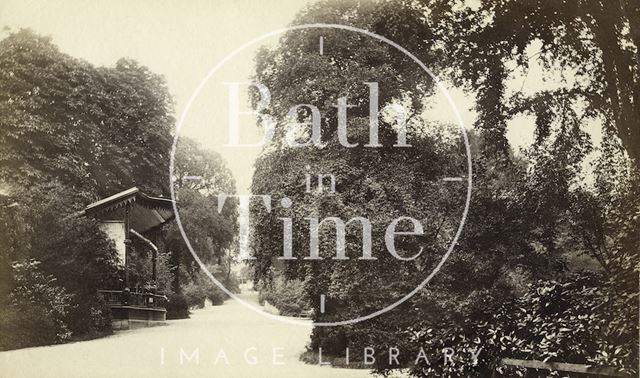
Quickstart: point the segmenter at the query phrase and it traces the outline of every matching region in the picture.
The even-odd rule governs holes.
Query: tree
[[[580,252],[592,257],[600,264],[607,278],[616,282],[619,288],[632,288],[638,286],[637,273],[639,269],[637,264],[638,256],[637,246],[640,241],[640,234],[636,231],[640,230],[640,204],[638,200],[640,193],[640,176],[615,140],[605,140],[601,155],[595,163],[593,187],[584,184],[572,190],[570,199],[571,211],[574,215],[571,220],[571,230],[574,240],[579,241]]]
[[[96,289],[119,288],[123,272],[118,268],[115,248],[100,229],[97,222],[77,215],[88,203],[136,185],[149,193],[168,194],[168,156],[171,139],[172,102],[163,79],[133,61],[121,60],[113,68],[97,67],[62,53],[51,41],[28,30],[21,30],[0,41],[0,178],[2,193],[2,246],[0,260],[3,272],[1,289],[5,299],[15,294],[17,289],[59,291],[73,304],[64,308],[62,327],[76,336],[91,336],[110,331],[109,309],[97,297]],[[36,266],[45,279],[27,282],[34,287],[19,288],[20,275],[11,266]],[[17,310],[17,301],[2,306],[9,316]],[[48,331],[57,332],[55,324],[44,324]],[[40,343],[24,338],[26,343]],[[12,347],[26,346],[18,343]]]
[[[455,341],[460,327],[471,329],[461,337],[472,341],[501,306],[536,300],[522,296],[557,279],[567,285],[580,280],[568,273],[573,245],[585,242],[574,233],[585,213],[575,200],[579,194],[584,159],[593,148],[584,127],[588,120],[600,120],[606,127],[608,137],[617,134],[631,159],[637,159],[637,126],[623,120],[638,109],[626,105],[626,117],[614,109],[632,101],[633,92],[619,90],[617,99],[607,95],[606,87],[633,88],[624,73],[613,81],[607,79],[607,65],[594,47],[582,40],[594,23],[606,24],[606,17],[591,7],[579,18],[571,2],[485,1],[475,10],[459,2],[430,1],[395,4],[385,1],[368,3],[325,1],[313,5],[299,15],[295,23],[332,23],[352,25],[386,36],[413,51],[435,72],[476,95],[478,118],[475,125],[473,157],[474,184],[471,211],[455,251],[428,287],[396,309],[363,323],[342,327],[314,328],[310,347],[331,354],[342,354],[346,348],[396,345],[399,334],[412,336],[440,326],[433,348]],[[437,261],[438,251],[453,233],[463,191],[450,188],[438,190],[433,181],[444,174],[464,169],[464,160],[450,157],[460,156],[461,144],[433,134],[434,126],[419,117],[433,87],[429,80],[419,80],[421,72],[386,46],[351,32],[307,29],[286,33],[276,48],[258,53],[256,79],[271,90],[270,114],[277,121],[276,141],[257,161],[252,191],[293,199],[291,209],[273,208],[270,214],[256,204],[252,208],[254,222],[252,240],[256,280],[268,282],[281,271],[290,279],[302,279],[317,321],[341,320],[367,314],[414,288]],[[310,213],[321,219],[331,215],[346,220],[358,215],[373,219],[373,252],[380,260],[356,264],[328,259],[335,255],[334,231],[320,230],[320,262],[293,260],[275,261],[283,252],[282,218],[302,219]],[[348,141],[366,141],[368,129],[367,88],[363,82],[380,81],[380,105],[402,103],[410,109],[411,150],[344,148],[338,143],[336,99],[344,95],[355,107],[349,108]],[[512,63],[527,67],[526,47],[540,38],[544,50],[538,55],[547,68],[557,73],[569,68],[577,70],[575,82],[566,80],[565,87],[527,97],[519,93],[509,96],[506,85]],[[401,241],[404,252],[424,246],[425,254],[408,265],[384,258],[384,246],[376,243],[382,231],[378,224],[407,213],[420,218],[425,227],[425,238]],[[287,118],[290,107],[300,103],[317,105],[322,111],[322,148],[289,148],[285,128],[295,122],[310,122],[314,114],[306,106],[292,120]],[[514,155],[506,137],[507,119],[524,112],[536,115],[536,144],[522,156]],[[626,262],[625,278],[636,274],[637,252],[628,249],[636,240],[638,225],[625,220],[622,235],[595,233],[601,240],[614,241],[616,254]],[[304,173],[335,173],[337,185],[335,194],[305,194]],[[631,37],[621,28],[608,36],[622,50],[618,57],[636,76],[637,64],[629,60]],[[609,350],[608,339],[594,335],[586,340],[580,359],[603,362],[592,355],[598,350]],[[293,245],[298,257],[305,255],[310,232],[300,223],[293,223]],[[347,256],[353,259],[362,253],[358,228],[346,232]],[[381,144],[395,141],[397,125],[381,123]],[[319,57],[316,43],[322,34],[324,40],[341,42]],[[417,351],[425,340],[407,337],[400,349]],[[633,365],[634,354],[625,340],[625,359],[614,362]],[[377,358],[379,372],[393,368],[384,354]],[[624,338],[634,333],[633,319],[624,319]],[[625,286],[625,301],[634,301],[637,286]],[[610,285],[592,299],[594,303],[611,297]],[[596,289],[575,284],[569,289],[575,294]],[[587,205],[597,214],[612,205]],[[298,126],[298,141],[312,136]],[[325,313],[320,313],[320,295],[326,295]],[[615,218],[633,217],[635,206]],[[567,294],[558,302],[562,306],[572,306]],[[496,327],[509,327],[505,316]],[[616,274],[612,281],[629,283]],[[517,351],[519,345],[511,342],[509,351]],[[635,191],[625,189],[629,201]],[[485,361],[483,369],[496,367]],[[415,375],[428,375],[418,368]],[[528,342],[544,335],[536,333]],[[623,176],[634,169],[626,167]]]
[[[506,121],[515,114],[526,111],[536,116],[536,131],[539,142],[549,135],[550,123],[554,117],[562,117],[567,104],[584,104],[586,109],[580,117],[581,123],[591,117],[599,118],[608,134],[617,137],[637,166],[640,160],[640,128],[635,120],[640,114],[640,54],[640,15],[636,2],[625,0],[614,3],[600,0],[560,1],[484,0],[475,8],[462,1],[423,0],[417,3],[406,3],[410,8],[416,5],[425,12],[422,27],[415,30],[424,33],[421,39],[430,41],[435,37],[443,48],[442,56],[453,80],[475,92],[478,115],[476,126],[485,133],[495,152],[508,153],[506,137]],[[540,61],[547,70],[560,73],[562,84],[559,89],[540,92],[528,97],[525,105],[516,99],[523,97],[519,92],[510,97],[506,84],[513,72],[513,62],[525,70],[534,59]],[[527,48],[538,42],[541,50],[531,56]]]
[[[48,39],[26,29],[10,35],[0,42],[0,113],[2,120],[0,136],[0,177],[5,185],[27,186],[34,181],[58,180],[63,184],[96,199],[104,197],[136,185],[149,193],[168,194],[168,166],[173,116],[172,101],[163,79],[133,61],[120,60],[114,68],[98,68],[63,53]]]
[[[252,187],[253,193],[269,193],[277,199],[287,196],[294,203],[291,209],[274,208],[269,214],[258,205],[253,206],[253,224],[252,248],[257,258],[252,263],[258,280],[269,281],[276,270],[282,269],[286,277],[303,281],[317,321],[335,321],[355,318],[385,307],[414,289],[434,268],[451,241],[461,216],[466,190],[464,186],[443,186],[440,178],[465,170],[465,152],[457,130],[449,125],[435,124],[424,120],[420,115],[433,84],[418,67],[392,48],[370,38],[349,32],[313,29],[286,33],[276,49],[259,53],[256,79],[271,90],[270,114],[281,125],[287,125],[286,117],[290,107],[299,103],[317,104],[322,110],[322,140],[326,147],[287,148],[285,131],[276,132],[276,146],[267,149],[258,161]],[[559,258],[545,248],[537,251],[531,243],[538,240],[536,218],[522,218],[543,195],[527,198],[525,194],[526,182],[520,178],[527,167],[517,158],[503,170],[501,157],[479,155],[489,142],[481,140],[474,143],[474,196],[465,232],[449,262],[425,290],[395,310],[367,322],[346,327],[314,328],[311,348],[321,347],[324,353],[343,353],[346,347],[359,348],[370,345],[385,345],[393,341],[397,332],[417,324],[437,324],[446,318],[456,323],[478,310],[511,298],[523,286],[517,279],[530,280],[561,269]],[[387,3],[367,4],[324,2],[313,6],[298,18],[297,22],[347,23],[388,36],[402,42],[409,31],[399,26],[387,28],[397,14],[418,16],[406,10],[390,10]],[[304,218],[311,215],[321,219],[331,216],[346,221],[357,216],[368,218],[372,224],[372,254],[377,260],[354,262],[362,253],[361,229],[352,225],[345,235],[348,261],[330,260],[336,253],[334,228],[327,227],[320,230],[320,261],[300,260],[306,254],[310,236]],[[384,116],[380,126],[380,148],[363,148],[362,141],[368,141],[369,92],[363,82],[379,81],[381,107],[394,103],[403,103],[412,117],[407,133],[411,148],[392,148],[397,139],[397,124]],[[399,249],[408,256],[423,247],[423,254],[408,262],[393,258],[386,250],[384,239],[385,226],[400,216],[410,216],[420,220],[425,229],[423,237],[398,239]],[[338,141],[336,99],[345,95],[355,107],[348,109],[349,142],[361,141],[361,146],[346,148]],[[304,173],[330,173],[336,176],[336,193],[305,193]],[[276,259],[282,255],[283,237],[279,226],[283,217],[294,218],[293,245],[298,260],[284,261],[281,268],[274,268]],[[316,46],[320,34],[327,41],[341,41],[323,56],[318,56]],[[429,48],[437,48],[429,43],[417,49],[430,57],[437,56]],[[297,121],[308,121],[313,114],[300,112]],[[325,313],[320,311],[320,295],[326,298]],[[302,131],[300,139],[310,136]]]
[[[175,153],[175,168],[173,180],[182,226],[194,250],[205,264],[215,267],[215,270],[226,271],[225,275],[215,274],[221,281],[231,285],[233,280],[230,274],[230,266],[234,257],[231,251],[237,243],[238,218],[237,201],[233,198],[228,198],[223,208],[219,212],[218,205],[218,196],[235,194],[235,183],[232,175],[219,154],[202,149],[196,142],[187,138],[181,138]],[[171,253],[171,264],[175,270],[174,291],[179,292],[181,285],[189,285],[189,292],[215,293],[210,283],[205,286],[205,278],[188,249],[177,224],[171,224],[167,231],[166,247]],[[212,300],[219,301],[218,294],[210,294]],[[182,283],[182,270],[187,274],[186,281]]]

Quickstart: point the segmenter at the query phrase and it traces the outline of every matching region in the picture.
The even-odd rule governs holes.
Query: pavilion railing
[[[134,306],[141,307],[149,307],[153,308],[158,307],[163,307],[165,304],[167,299],[164,295],[152,293],[145,290],[136,290],[134,289],[130,291],[120,290],[98,290],[98,295],[102,297],[108,305]]]

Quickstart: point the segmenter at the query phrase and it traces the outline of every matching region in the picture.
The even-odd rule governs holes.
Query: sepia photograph
[[[558,377],[639,377],[640,369],[640,0],[0,0],[0,378],[168,377],[291,378]]]

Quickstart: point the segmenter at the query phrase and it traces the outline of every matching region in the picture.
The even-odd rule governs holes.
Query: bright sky
[[[13,31],[25,26],[53,38],[53,42],[70,55],[84,59],[96,65],[112,66],[121,57],[133,58],[153,71],[166,77],[169,89],[176,102],[176,118],[180,118],[191,95],[210,69],[226,55],[246,42],[267,32],[287,26],[309,0],[193,0],[188,2],[175,0],[136,0],[70,1],[0,0],[0,27],[10,27]],[[202,91],[187,116],[181,133],[197,140],[204,146],[220,152],[234,173],[239,191],[246,193],[252,177],[252,165],[260,149],[223,148],[227,119],[218,115],[227,113],[226,81],[248,81],[254,71],[253,58],[257,44],[234,58],[215,75],[206,89]],[[533,121],[532,117],[519,117],[510,124],[508,137],[515,148],[528,145],[532,139]],[[547,86],[542,82],[543,70],[534,64],[526,77],[516,77],[510,87],[530,93]],[[467,127],[472,124],[475,116],[470,109],[473,102],[459,90],[452,89],[450,93]],[[454,122],[453,114],[441,95],[427,116],[432,119]],[[260,133],[251,123],[251,117],[245,117],[244,137],[248,141],[260,139]],[[273,38],[266,43],[275,43]]]

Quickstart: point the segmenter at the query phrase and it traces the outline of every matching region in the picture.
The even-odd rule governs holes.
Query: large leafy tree
[[[62,184],[95,198],[103,197],[136,185],[153,194],[167,194],[170,132],[173,123],[172,102],[163,79],[134,61],[120,60],[113,68],[95,67],[88,63],[64,54],[46,37],[39,36],[27,29],[12,34],[0,42],[0,111],[2,122],[0,136],[0,175],[5,185],[28,185],[36,181],[59,180]]]
[[[549,136],[553,120],[565,116],[565,109],[571,104],[582,104],[586,109],[578,116],[583,124],[585,119],[597,116],[609,135],[617,137],[638,167],[640,159],[640,127],[637,122],[640,112],[640,13],[638,2],[628,0],[612,2],[601,0],[557,1],[535,0],[482,0],[475,8],[462,1],[425,0],[405,4],[424,10],[423,25],[415,31],[423,34],[423,39],[430,40],[435,35],[443,50],[442,58],[450,69],[452,79],[476,92],[477,127],[484,132],[493,146],[492,150],[504,153],[508,152],[506,133],[507,120],[517,113],[526,112],[536,115],[536,133],[538,143]],[[530,96],[508,93],[507,81],[513,77],[514,63],[526,72],[533,61],[540,61],[547,70],[561,74],[554,79],[562,84],[556,89],[541,91]],[[533,53],[527,48],[535,43],[539,50]]]
[[[326,147],[287,148],[284,131],[276,132],[276,147],[267,149],[257,163],[252,189],[254,193],[292,198],[294,204],[291,209],[273,208],[270,214],[255,205],[252,243],[257,259],[253,262],[258,280],[269,280],[274,269],[283,270],[287,277],[303,280],[318,321],[334,321],[355,318],[385,307],[412,290],[429,274],[450,242],[461,216],[466,188],[462,186],[443,186],[440,178],[465,170],[465,152],[458,130],[451,126],[427,122],[421,116],[426,99],[433,91],[431,80],[411,61],[394,49],[370,38],[349,32],[322,29],[298,31],[286,34],[277,49],[260,52],[257,62],[257,80],[268,87],[272,95],[270,113],[282,128],[287,125],[286,117],[290,106],[301,103],[316,104],[322,111],[322,139]],[[524,162],[507,156],[479,153],[493,147],[489,140],[472,138],[474,162],[474,195],[464,234],[452,258],[425,290],[396,310],[362,324],[337,328],[315,328],[311,347],[321,347],[325,353],[343,353],[346,347],[358,349],[368,345],[383,345],[397,341],[397,333],[412,327],[461,322],[468,316],[508,299],[524,288],[523,283],[536,277],[545,277],[563,268],[551,242],[539,246],[533,242],[553,237],[553,226],[540,226],[542,218],[558,211],[553,208],[532,218],[522,215],[536,212],[547,193],[541,190],[527,197],[526,191],[536,185],[521,178],[527,170]],[[393,8],[387,3],[323,2],[312,7],[298,18],[299,23],[321,22],[353,25],[410,45],[438,71],[446,72],[437,59],[443,52],[435,38],[420,43],[413,37],[415,24],[403,25],[399,20],[421,20],[421,13],[411,8]],[[345,221],[357,216],[368,218],[373,224],[372,249],[377,261],[330,261],[336,252],[334,228],[328,227],[320,230],[322,262],[299,260],[308,254],[309,228],[304,217],[338,217]],[[351,142],[368,140],[369,93],[363,82],[379,82],[381,107],[391,103],[402,103],[412,116],[408,131],[411,148],[392,148],[397,136],[394,121],[383,118],[380,127],[382,148],[345,147],[338,143],[336,99],[345,95],[355,107],[349,109],[348,131]],[[423,255],[410,262],[401,262],[389,255],[384,245],[384,229],[392,220],[405,215],[419,219],[425,227],[424,237],[400,240],[401,250],[408,255],[423,246]],[[337,184],[335,194],[305,193],[304,174],[335,173]],[[277,259],[283,252],[282,216],[294,219],[293,244],[298,260],[284,262]],[[355,226],[346,235],[347,255],[353,259],[360,257],[362,241],[359,227]],[[320,36],[326,41],[325,56],[318,56],[317,43]],[[325,313],[320,313],[320,294],[326,297]],[[311,114],[299,114],[298,122],[308,120]]]
[[[618,293],[624,300],[611,304],[621,308],[637,300],[636,266],[637,252],[631,248],[638,230],[636,207],[622,209],[617,206],[633,196],[639,144],[637,123],[628,121],[637,116],[637,18],[629,2],[618,2],[610,12],[599,1],[569,2],[484,1],[473,9],[463,2],[436,1],[408,2],[346,2],[324,1],[310,7],[297,18],[296,23],[322,22],[354,25],[394,39],[424,60],[434,71],[475,95],[477,141],[474,150],[474,187],[471,213],[456,252],[430,285],[397,312],[391,312],[362,324],[330,329],[314,328],[312,347],[339,354],[347,347],[398,345],[398,334],[408,335],[405,349],[415,351],[429,338],[437,337],[434,351],[458,340],[476,340],[487,317],[505,303],[518,305],[517,297],[531,290],[525,285],[540,279],[560,278],[578,283],[569,286],[574,294],[596,292],[592,303],[607,302]],[[268,215],[256,206],[253,245],[258,258],[253,262],[258,280],[270,280],[272,269],[283,270],[288,277],[303,279],[318,320],[336,320],[336,314],[360,315],[385,303],[382,291],[396,297],[423,276],[428,258],[413,266],[395,266],[391,260],[359,270],[339,262],[275,262],[283,244],[278,218],[292,216],[297,220],[309,215],[351,217],[375,209],[385,214],[375,220],[387,220],[408,209],[424,215],[432,236],[452,229],[436,227],[460,192],[430,192],[430,181],[440,173],[435,167],[450,169],[461,162],[439,160],[449,152],[436,147],[461,148],[457,144],[437,143],[433,136],[418,133],[413,140],[419,151],[391,154],[388,150],[344,149],[336,143],[336,115],[332,101],[344,94],[357,106],[350,110],[349,136],[366,140],[367,92],[358,86],[364,81],[381,81],[381,105],[409,96],[412,110],[419,115],[431,87],[410,64],[379,45],[343,32],[307,30],[284,35],[278,48],[258,54],[256,78],[273,92],[270,114],[284,125],[288,108],[299,103],[317,104],[322,111],[324,149],[290,149],[283,142],[266,151],[257,163],[253,192],[293,198],[292,210],[275,209]],[[628,336],[634,334],[633,318],[626,319],[620,328],[584,340],[585,347],[570,355],[551,349],[534,357],[558,357],[630,366],[635,355]],[[615,141],[601,154],[622,159],[612,188],[601,168],[595,193],[581,182],[585,157],[593,150],[585,124],[603,124],[604,134]],[[533,59],[539,59],[548,71],[559,74],[560,88],[526,95],[507,87],[515,66],[526,69]],[[523,157],[514,156],[505,134],[509,118],[522,113],[535,115],[536,141]],[[564,275],[574,261],[566,256],[582,252],[612,271],[601,278],[612,281],[599,290],[582,286],[595,281]],[[322,173],[337,173],[337,194],[304,196],[305,164]],[[308,230],[294,226],[294,250],[308,246]],[[530,293],[520,301],[535,301],[548,306],[570,306],[566,296],[559,302],[550,304]],[[321,34],[325,41],[341,41],[325,48],[327,57],[317,55],[317,42]],[[347,233],[347,243],[357,257],[359,233]],[[329,293],[327,313],[319,315],[319,294]],[[623,352],[609,361],[595,355],[613,349]],[[566,316],[568,324],[571,317],[585,317],[589,304]],[[331,238],[322,248],[325,257],[336,252]],[[519,356],[518,341],[501,350]],[[427,376],[434,372],[419,366],[412,373]],[[528,47],[541,44],[541,51],[528,57]],[[415,129],[429,129],[426,123],[414,118]],[[540,327],[527,342],[546,336]],[[381,355],[379,368],[385,370],[387,358]],[[427,335],[435,326],[443,330],[437,335]],[[303,113],[298,120],[309,120],[310,113]],[[606,310],[598,320],[608,322]],[[542,288],[555,283],[536,283]],[[382,130],[393,130],[388,123]]]
[[[294,202],[292,209],[275,209],[269,214],[254,206],[254,223],[253,248],[258,258],[254,263],[258,279],[269,279],[272,263],[282,252],[283,241],[279,217],[291,217],[295,222],[293,239],[297,262],[287,261],[284,268],[290,278],[307,279],[307,294],[315,304],[317,320],[331,321],[364,314],[393,303],[389,299],[407,294],[417,283],[418,274],[433,266],[433,253],[425,253],[419,261],[402,263],[385,251],[384,230],[389,223],[400,216],[411,216],[418,219],[432,218],[433,224],[439,223],[443,227],[426,230],[423,242],[430,244],[425,249],[438,250],[441,238],[446,239],[461,210],[462,192],[454,189],[450,197],[441,196],[442,187],[435,181],[449,171],[459,170],[462,162],[455,159],[446,161],[445,155],[459,147],[450,145],[437,152],[433,138],[423,135],[411,139],[412,148],[394,148],[397,136],[392,120],[383,121],[380,128],[380,148],[362,147],[368,141],[369,89],[365,82],[377,82],[380,107],[407,98],[412,100],[406,105],[418,114],[423,106],[411,93],[422,94],[431,91],[431,80],[419,71],[419,67],[396,49],[372,38],[357,33],[328,29],[311,29],[285,34],[278,49],[262,51],[258,59],[257,80],[268,87],[272,93],[270,113],[277,121],[279,127],[274,142],[278,147],[266,151],[257,163],[252,192],[259,194],[272,194],[277,201],[286,196]],[[306,216],[337,217],[345,221],[358,216],[368,218],[372,224],[372,254],[377,260],[355,262],[362,252],[362,235],[358,226],[350,226],[346,241],[346,251],[352,262],[330,260],[336,253],[332,227],[323,227],[320,231],[320,254],[325,260],[313,262],[300,260],[309,252],[309,226],[305,220]],[[288,110],[296,104],[312,104],[320,108],[322,140],[326,147],[289,148],[284,145]],[[315,6],[298,20],[302,23],[319,18],[325,22],[341,24],[347,18],[359,19],[358,26],[368,29],[383,29],[380,15],[348,4],[336,4],[332,7]],[[312,175],[315,184],[318,173],[335,175],[337,193],[305,193],[304,173]],[[359,147],[346,148],[339,143],[337,100],[343,95],[352,106],[348,111],[348,139]],[[383,289],[404,269],[408,279],[389,290]],[[418,249],[416,242],[407,239],[402,242],[401,250],[408,254]],[[329,297],[328,312],[321,315],[318,307],[320,294]],[[424,202],[429,196],[442,200],[431,203],[431,213],[427,214],[419,209],[430,207]],[[319,56],[317,46],[320,36],[325,40],[325,55]],[[312,114],[301,108],[296,121],[304,121]],[[366,304],[352,302],[356,295],[366,299]],[[394,178],[405,181],[404,185],[396,187]],[[412,178],[413,171],[422,173]]]
[[[237,199],[227,198],[223,209],[218,210],[218,197],[235,194],[235,180],[219,154],[203,149],[193,140],[182,137],[178,143],[174,158],[175,163],[173,182],[182,225],[192,247],[204,263],[212,267],[215,273],[226,272],[222,275],[223,281],[230,281],[230,268],[234,255],[231,250],[236,247],[238,226],[237,221],[238,214]],[[171,261],[176,270],[175,291],[179,290],[182,271],[187,272],[192,279],[197,280],[199,269],[186,245],[176,222],[167,229],[167,248],[171,251],[172,257]]]
[[[132,61],[121,60],[113,68],[97,67],[63,53],[48,39],[25,29],[0,40],[0,187],[2,191],[2,247],[0,254],[2,269],[2,307],[10,313],[16,308],[6,300],[18,290],[35,290],[39,288],[20,288],[21,277],[16,275],[30,271],[10,270],[9,266],[35,266],[54,285],[62,286],[73,304],[65,314],[65,326],[74,334],[89,334],[109,330],[109,310],[98,301],[95,291],[99,288],[121,287],[122,272],[118,269],[115,250],[95,221],[77,215],[87,203],[133,186],[138,186],[152,194],[166,194],[168,187],[168,155],[171,138],[170,131],[173,122],[171,98],[161,77]],[[29,345],[40,341],[26,339],[18,345]],[[25,322],[15,325],[27,327],[36,323]]]

